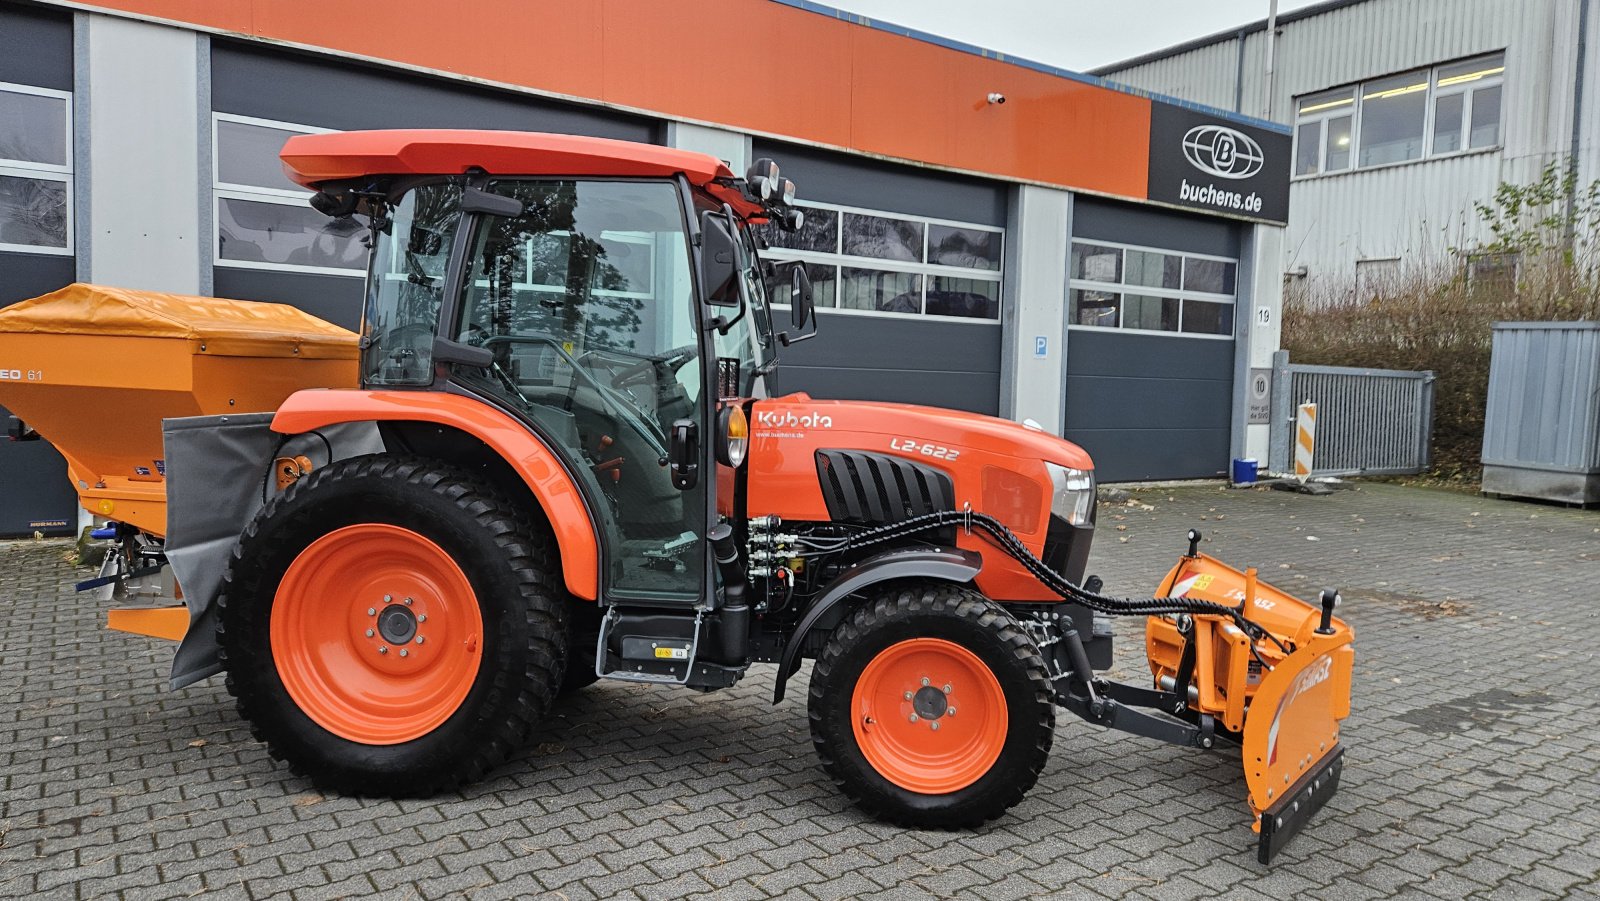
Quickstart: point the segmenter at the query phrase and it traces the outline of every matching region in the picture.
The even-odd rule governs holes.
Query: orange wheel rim
[[[475,594],[460,567],[435,543],[410,529],[384,524],[359,524],[337,529],[315,540],[292,561],[279,584],[270,616],[270,641],[277,672],[292,700],[319,726],[350,741],[374,745],[399,744],[426,735],[454,714],[470,691],[480,669],[483,624]]]
[[[903,789],[924,794],[944,794],[961,790],[979,780],[992,767],[1002,751],[1007,735],[1007,705],[1001,686],[990,668],[968,649],[944,639],[918,638],[895,643],[882,651],[868,664],[857,682],[851,701],[853,730],[858,745],[869,764],[883,777]]]

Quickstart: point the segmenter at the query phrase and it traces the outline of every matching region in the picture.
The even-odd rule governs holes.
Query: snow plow
[[[536,737],[553,698],[599,680],[711,691],[738,683],[756,663],[776,664],[775,704],[805,659],[815,659],[803,715],[825,770],[862,810],[916,828],[967,828],[1004,814],[1030,790],[1047,761],[1060,709],[1095,724],[1197,749],[1240,747],[1263,862],[1283,846],[1335,789],[1342,760],[1337,723],[1349,713],[1352,631],[1333,615],[1334,594],[1311,606],[1198,552],[1199,534],[1153,598],[1115,598],[1086,569],[1095,526],[1095,465],[1080,447],[1027,425],[943,409],[782,395],[767,390],[779,349],[817,334],[805,267],[763,262],[758,227],[799,228],[793,184],[762,160],[740,179],[712,156],[600,139],[498,132],[401,131],[296,136],[283,149],[286,172],[315,193],[314,208],[367,223],[372,260],[360,338],[284,307],[78,286],[0,311],[0,365],[29,375],[0,381],[0,400],[66,453],[80,497],[120,549],[101,586],[164,604],[111,614],[114,627],[179,640],[171,681],[178,686],[224,671],[240,712],[277,757],[327,791],[426,796],[478,778]],[[1137,686],[1108,680],[1115,617],[1144,619],[1151,681]],[[768,305],[780,296],[791,312],[784,329]]]

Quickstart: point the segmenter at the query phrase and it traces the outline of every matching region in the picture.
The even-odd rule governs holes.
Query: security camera
[[[987,102],[990,104],[1004,104],[1006,101],[1006,97],[1002,93],[996,92],[992,92],[987,95]]]

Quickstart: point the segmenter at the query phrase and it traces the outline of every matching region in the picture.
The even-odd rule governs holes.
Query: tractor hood
[[[751,419],[753,443],[776,446],[799,441],[816,449],[850,449],[891,453],[899,456],[920,457],[929,462],[959,462],[964,453],[1050,462],[1077,469],[1093,470],[1092,460],[1082,448],[1057,436],[1004,419],[948,409],[895,403],[811,399],[802,393],[755,402]]]

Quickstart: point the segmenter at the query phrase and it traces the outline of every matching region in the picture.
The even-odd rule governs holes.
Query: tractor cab
[[[358,214],[369,224],[371,254],[361,338],[361,388],[446,390],[485,400],[521,421],[551,449],[576,483],[598,528],[606,598],[695,604],[707,593],[708,557],[703,539],[715,517],[715,500],[707,487],[716,468],[718,416],[724,401],[766,397],[777,344],[797,337],[775,331],[766,288],[777,267],[763,270],[751,221],[797,227],[802,214],[790,207],[794,188],[769,160],[758,161],[743,180],[703,155],[594,139],[506,133],[381,132],[297,137],[284,148],[290,174],[320,190],[314,205],[333,214]],[[802,267],[788,266],[793,330],[811,325],[809,288]],[[326,178],[345,164],[401,174]],[[425,154],[434,173],[413,173],[411,161]]]

